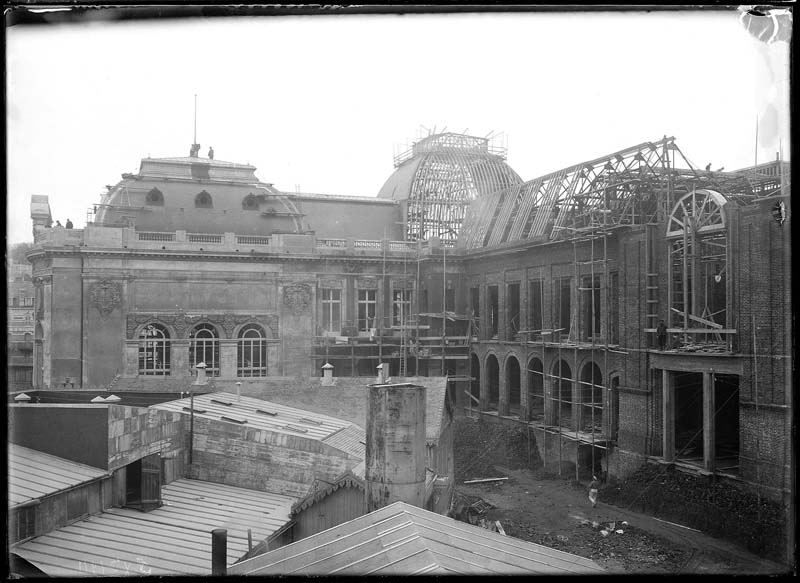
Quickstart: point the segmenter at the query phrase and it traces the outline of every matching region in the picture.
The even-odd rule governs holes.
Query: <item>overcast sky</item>
[[[676,137],[680,148],[696,166],[732,169],[752,165],[756,156],[755,121],[767,102],[788,103],[787,43],[760,43],[742,27],[737,10],[716,12],[622,13],[516,13],[512,14],[260,17],[16,26],[7,29],[8,243],[32,240],[29,204],[31,194],[49,195],[54,220],[71,218],[77,228],[84,226],[87,209],[126,172],[137,172],[141,158],[187,156],[193,136],[194,97],[197,93],[197,137],[203,157],[212,145],[218,160],[254,164],[259,179],[287,191],[374,196],[392,172],[395,149],[436,128],[482,136],[505,133],[509,163],[524,180],[666,135]],[[774,159],[780,142],[763,129],[757,160]],[[785,108],[781,109],[784,157],[789,157]]]

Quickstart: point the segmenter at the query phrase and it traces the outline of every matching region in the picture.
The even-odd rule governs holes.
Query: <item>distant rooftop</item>
[[[228,182],[254,183],[259,182],[255,175],[256,168],[252,165],[229,162],[213,159],[194,157],[169,157],[167,158],[146,158],[141,160],[139,175],[153,178],[192,179],[204,179]]]

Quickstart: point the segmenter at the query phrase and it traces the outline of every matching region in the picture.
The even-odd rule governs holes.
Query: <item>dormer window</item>
[[[197,195],[195,199],[195,208],[213,208],[212,199],[210,194],[204,190]]]
[[[252,210],[256,211],[259,207],[257,198],[251,193],[244,198],[242,202],[242,206],[243,210]]]
[[[150,191],[149,191],[146,197],[146,204],[156,206],[163,206],[164,200],[162,192],[158,188],[154,188]]]

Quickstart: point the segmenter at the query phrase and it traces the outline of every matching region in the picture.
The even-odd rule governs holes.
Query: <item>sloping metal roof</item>
[[[271,535],[287,522],[293,498],[281,495],[181,478],[162,489],[163,506],[147,513],[127,508],[114,508],[12,547],[11,552],[29,561],[51,576],[85,576],[164,575],[206,575],[211,573],[211,531],[216,528],[227,528],[227,562],[231,565],[248,551],[247,530],[251,528],[254,545]]]
[[[264,576],[273,574],[294,575],[368,575],[415,574],[432,572],[454,574],[541,574],[546,575],[601,574],[606,571],[589,559],[504,535],[433,513],[398,501],[381,509],[286,546],[242,562],[230,568],[227,573]]]
[[[8,448],[8,506],[11,508],[81,484],[102,478],[110,474],[106,471],[11,443]]]
[[[366,456],[366,447],[365,443],[366,437],[366,431],[357,425],[352,424],[341,429],[323,440],[324,443],[364,460]]]
[[[238,397],[234,394],[219,392],[194,397],[194,415],[198,417],[239,424],[249,428],[294,435],[301,435],[308,438],[323,441],[346,428],[348,437],[352,437],[351,432],[359,431],[363,441],[364,430],[358,427],[352,430],[353,424],[347,421],[279,404],[245,396]],[[177,400],[153,405],[152,408],[189,414],[190,398]]]

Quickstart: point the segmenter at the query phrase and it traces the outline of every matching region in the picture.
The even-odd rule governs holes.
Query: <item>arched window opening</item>
[[[267,347],[266,336],[262,327],[254,324],[248,324],[241,329],[238,336],[238,352],[237,377],[263,377],[267,376]]]
[[[545,401],[543,375],[543,366],[541,360],[534,358],[528,362],[528,396],[529,418],[533,421],[543,422],[544,418]]]
[[[508,392],[509,406],[509,412],[514,415],[519,415],[521,402],[521,379],[519,361],[514,357],[509,357],[506,363],[506,384]]]
[[[163,206],[164,200],[163,193],[157,188],[152,188],[146,196],[146,204],[153,206]]]
[[[726,344],[729,348],[733,337],[728,323],[727,248],[727,228],[724,206],[727,202],[724,196],[714,191],[701,189],[690,192],[678,200],[669,217],[666,235],[669,242],[670,259],[669,308],[670,319],[667,327],[684,329],[678,340],[679,345],[693,342]]]
[[[471,396],[469,406],[470,408],[474,407],[479,409],[480,389],[480,362],[478,356],[472,353],[470,360],[470,372],[471,376],[470,387],[470,392]]]
[[[169,333],[163,325],[155,323],[151,323],[144,326],[140,332],[139,337],[138,362],[138,375],[152,375],[165,376],[170,374],[170,338]]]
[[[202,362],[206,365],[205,371],[207,376],[219,376],[219,341],[216,329],[212,324],[204,323],[196,326],[190,333],[190,368],[194,374],[196,365]]]
[[[583,367],[579,385],[580,405],[579,413],[580,417],[578,425],[582,431],[599,434],[603,432],[603,386],[602,374],[599,367],[596,363],[590,362]]]
[[[195,197],[195,208],[212,208],[213,206],[212,198],[210,194],[204,190]]]
[[[259,206],[257,198],[251,193],[243,198],[242,205],[242,210],[250,210],[255,211],[259,210]]]
[[[487,401],[489,410],[497,410],[499,402],[499,365],[496,357],[490,354],[487,358],[486,362],[488,390],[488,397]]]

